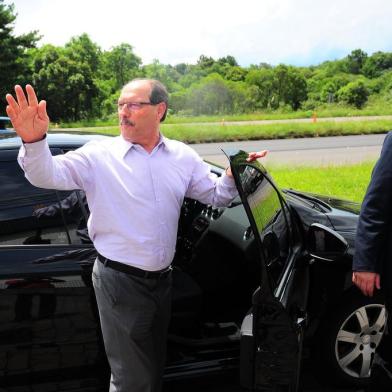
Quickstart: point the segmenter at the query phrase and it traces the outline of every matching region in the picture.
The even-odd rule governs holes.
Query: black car
[[[316,370],[339,383],[360,384],[366,381],[374,351],[382,335],[386,317],[381,298],[365,298],[351,284],[351,264],[356,225],[360,206],[356,203],[290,190],[280,190],[263,166],[259,162],[248,163],[244,151],[227,152],[240,196],[225,208],[215,208],[190,199],[184,199],[178,231],[176,254],[174,260],[172,318],[168,339],[168,354],[165,378],[170,379],[208,374],[239,367],[242,386],[258,389],[270,384],[292,392],[298,387],[301,358],[311,358]],[[90,273],[96,252],[87,235],[88,208],[82,191],[71,192],[39,189],[28,183],[16,160],[21,141],[18,137],[7,135],[0,138],[0,391],[84,391],[106,390],[109,376]],[[62,154],[79,147],[89,140],[106,136],[67,134],[48,134],[48,141],[53,154]],[[221,176],[222,169],[211,164],[211,170]]]
[[[15,134],[15,132],[10,128],[8,127],[11,125],[9,117],[1,116],[0,117],[0,137],[3,137],[3,135],[10,135],[14,136]]]

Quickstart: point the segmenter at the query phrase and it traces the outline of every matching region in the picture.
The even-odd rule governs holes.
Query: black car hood
[[[303,198],[305,206],[307,203],[308,209],[303,206],[298,207],[298,203],[291,203],[299,214],[304,222],[310,224],[314,222],[318,222],[331,227],[345,238],[349,245],[349,253],[352,254],[354,245],[355,236],[361,204],[347,200],[316,194],[294,190],[289,190],[286,194],[290,200],[292,194],[297,200]]]
[[[300,192],[303,194],[312,196],[324,202],[332,207],[343,211],[350,212],[354,214],[359,215],[361,204],[359,203],[343,199],[336,198],[324,195],[315,194],[303,192]]]

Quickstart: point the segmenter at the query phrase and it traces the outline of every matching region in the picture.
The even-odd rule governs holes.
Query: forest
[[[249,114],[254,113],[290,113],[298,111],[316,111],[326,107],[334,107],[362,109],[373,108],[378,113],[392,113],[392,57],[392,53],[380,51],[370,54],[358,48],[348,53],[346,57],[304,67],[283,64],[273,65],[263,62],[262,53],[258,64],[241,66],[235,57],[229,54],[217,59],[201,54],[195,64],[163,64],[157,59],[149,64],[144,64],[130,43],[124,42],[107,50],[103,49],[86,34],[73,37],[63,46],[46,45],[38,46],[41,38],[39,31],[17,36],[14,32],[14,25],[17,15],[14,5],[8,5],[0,0],[0,116],[5,114],[5,94],[12,91],[15,84],[32,84],[40,97],[50,102],[48,109],[51,120],[55,122],[73,122],[91,119],[107,119],[116,115],[116,104],[121,87],[136,76],[158,79],[166,85],[170,94],[170,105],[169,116],[188,117],[186,116]]]

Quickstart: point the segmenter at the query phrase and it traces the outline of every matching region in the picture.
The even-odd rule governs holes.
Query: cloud
[[[44,35],[42,42],[63,45],[72,36],[87,32],[94,41],[104,49],[126,42],[133,46],[136,54],[142,57],[144,64],[156,58],[163,63],[195,62],[201,54],[216,58],[232,54],[243,67],[252,63],[268,62],[272,64],[285,63],[308,65],[346,55],[353,49],[361,48],[369,53],[379,50],[392,51],[392,26],[390,22],[392,14],[392,2],[388,0],[240,0],[207,0],[191,1],[169,0],[165,2],[149,0],[134,2],[127,0],[112,0],[108,2],[85,0],[34,0],[16,0],[15,5],[18,16],[16,23],[16,32],[21,33],[37,29]]]

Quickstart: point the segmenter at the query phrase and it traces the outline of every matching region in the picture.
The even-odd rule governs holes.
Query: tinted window
[[[264,256],[272,278],[276,282],[278,281],[284,266],[288,259],[290,251],[290,240],[289,215],[284,204],[282,204],[279,194],[264,175],[258,170],[250,166],[242,166],[240,174],[241,183],[253,217],[262,243]]]
[[[73,244],[92,243],[88,236],[87,225],[87,220],[89,212],[84,191],[77,190],[79,191],[63,192],[58,192],[58,202],[35,211],[34,215],[39,216],[39,219],[43,221],[48,220],[63,220],[65,228],[65,233],[69,242]]]
[[[79,202],[85,200],[84,194],[78,196],[76,191],[61,192],[34,187],[26,179],[22,170],[16,162],[16,152],[12,150],[13,160],[7,161],[3,153],[0,160],[0,179],[1,183],[0,204],[0,245],[54,244],[86,243],[88,239],[86,227],[86,221]]]
[[[42,196],[46,196],[51,192],[47,190],[35,187],[28,182],[25,177],[23,171],[16,162],[16,154],[15,154],[15,159],[11,161],[0,161],[0,182],[1,186],[0,199],[0,205],[11,202],[10,207],[17,205],[24,205],[23,199],[33,196],[39,200]]]

